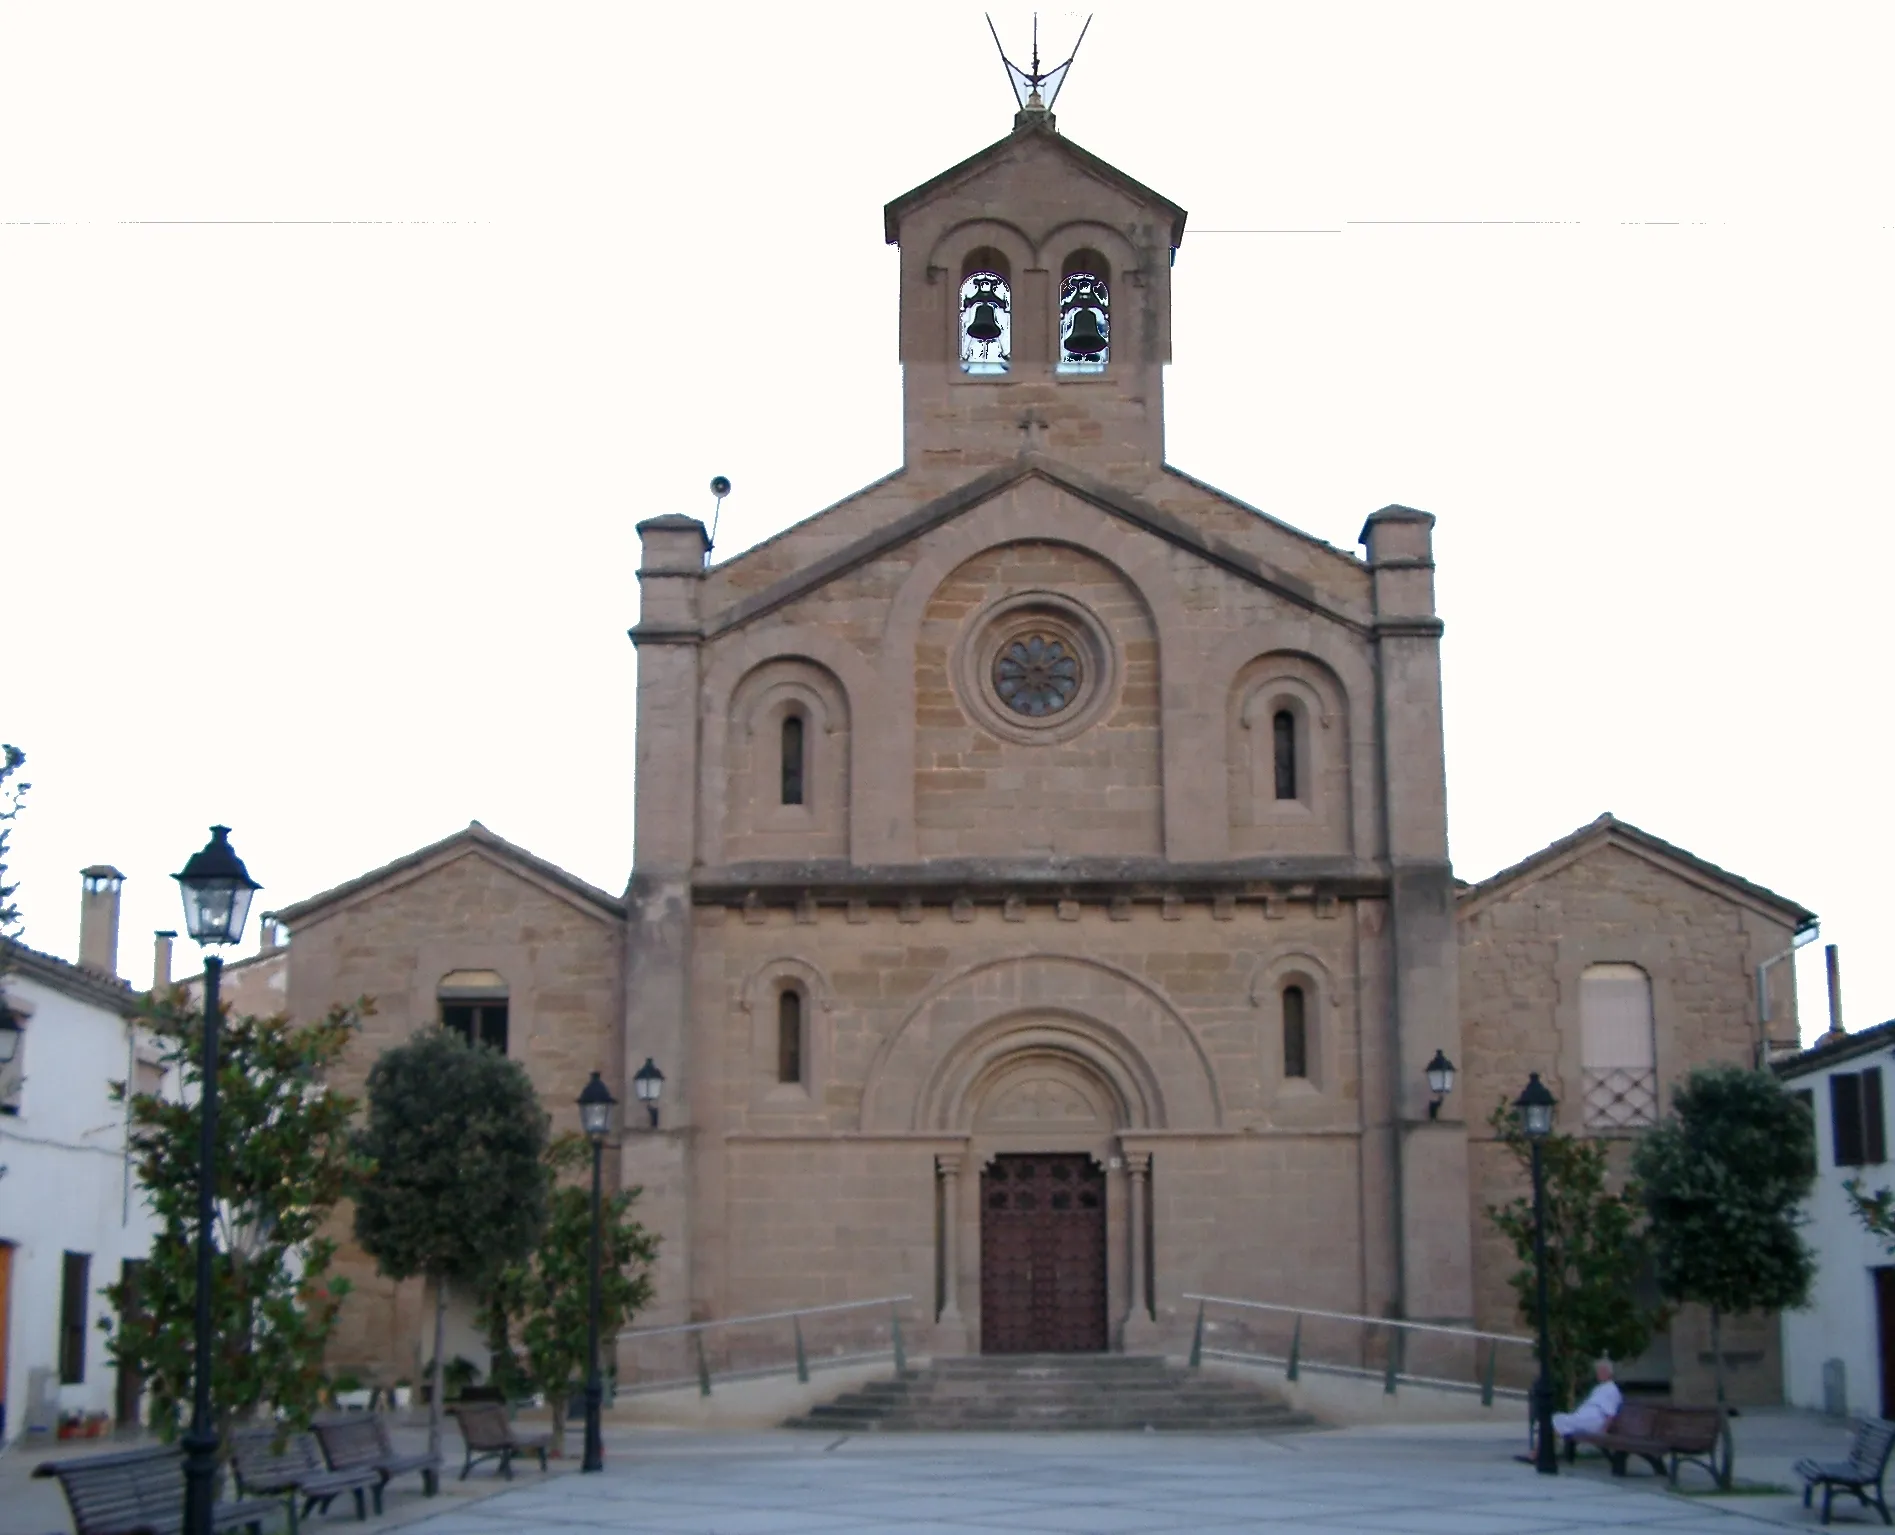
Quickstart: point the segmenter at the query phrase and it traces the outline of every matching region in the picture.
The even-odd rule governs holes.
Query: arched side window
[[[1064,373],[1095,373],[1105,371],[1110,355],[1110,321],[1108,268],[1103,256],[1093,250],[1080,250],[1069,257],[1065,263],[1059,305],[1059,345],[1057,371]]]
[[[793,708],[784,715],[780,729],[780,802],[785,805],[803,805],[805,800],[806,734],[804,715]]]
[[[1277,800],[1294,800],[1298,798],[1296,714],[1288,708],[1280,708],[1273,714],[1272,733],[1274,795]]]
[[[1284,987],[1281,993],[1283,1055],[1283,1075],[1285,1079],[1307,1079],[1309,1075],[1307,1004],[1305,988],[1301,985],[1293,983]]]
[[[777,1020],[777,1078],[780,1084],[801,1084],[804,1080],[804,1009],[802,992],[794,986],[784,985],[778,993]]]
[[[1633,964],[1603,963],[1590,966],[1580,976],[1579,987],[1584,1124],[1590,1130],[1617,1130],[1649,1127],[1657,1122],[1658,1099],[1651,981],[1645,970]]]
[[[961,366],[966,373],[978,375],[1006,374],[1010,369],[1011,347],[1011,290],[1008,267],[1003,256],[990,248],[973,252],[965,262],[959,293],[958,324]]]
[[[491,970],[457,970],[443,976],[437,987],[441,1026],[459,1034],[471,1044],[483,1045],[504,1056],[508,1051],[509,991],[504,977]]]

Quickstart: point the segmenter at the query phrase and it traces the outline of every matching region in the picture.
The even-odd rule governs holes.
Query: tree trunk
[[[441,1452],[442,1422],[444,1399],[444,1370],[445,1321],[447,1306],[447,1280],[444,1274],[434,1275],[435,1299],[433,1358],[429,1397],[430,1401],[428,1450],[431,1455],[439,1456]]]
[[[1731,1470],[1735,1455],[1730,1440],[1729,1412],[1726,1400],[1725,1365],[1721,1331],[1721,1310],[1714,1304],[1710,1309],[1711,1335],[1715,1388],[1715,1398],[1719,1416],[1719,1433],[1724,1442],[1725,1453],[1721,1461],[1722,1469],[1717,1479],[1721,1489],[1728,1491],[1731,1483]]]
[[[547,1393],[551,1417],[551,1427],[553,1439],[551,1453],[554,1458],[564,1458],[564,1439],[567,1421],[569,1400],[569,1387],[563,1387],[556,1392]]]

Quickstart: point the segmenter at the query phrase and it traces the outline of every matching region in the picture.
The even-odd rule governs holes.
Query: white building
[[[0,939],[0,1053],[12,1055],[0,1069],[0,1351],[0,1434],[11,1441],[30,1431],[51,1437],[55,1414],[76,1413],[126,1421],[136,1415],[140,1388],[112,1365],[98,1320],[111,1310],[101,1289],[125,1276],[149,1251],[155,1230],[130,1163],[125,1109],[111,1084],[129,1079],[137,1091],[155,1091],[162,1080],[154,1046],[132,1024],[138,996],[116,973],[120,873],[97,865],[85,871],[79,965]]]
[[[1871,1190],[1895,1185],[1895,1168],[1888,1163],[1888,1063],[1895,1055],[1894,1021],[1852,1034],[1830,1034],[1813,1047],[1775,1065],[1786,1087],[1804,1098],[1815,1116],[1818,1181],[1805,1209],[1809,1222],[1804,1236],[1818,1254],[1818,1270],[1807,1309],[1782,1314],[1785,1395],[1792,1405],[1852,1415],[1895,1416],[1895,1253],[1868,1232],[1857,1217],[1842,1185],[1856,1176]]]

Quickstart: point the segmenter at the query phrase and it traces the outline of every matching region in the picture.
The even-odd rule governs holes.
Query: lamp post
[[[585,1431],[581,1472],[598,1472],[604,1470],[601,1427],[602,1389],[600,1369],[601,1289],[602,1155],[616,1102],[595,1070],[578,1098],[582,1128],[592,1144],[592,1168],[588,1344],[588,1370],[585,1394]]]
[[[1439,1047],[1425,1069],[1426,1079],[1433,1096],[1428,1108],[1429,1120],[1436,1120],[1444,1099],[1452,1090],[1457,1070]]]
[[[183,1535],[211,1535],[219,1441],[211,1404],[213,1274],[221,958],[207,953],[204,962],[204,980],[196,1250],[192,1425],[182,1440],[186,1451]],[[210,949],[239,942],[253,893],[259,889],[228,842],[229,827],[212,826],[210,843],[191,857],[177,879],[181,888],[187,932],[200,945]]]
[[[1548,1289],[1544,1234],[1542,1142],[1552,1131],[1556,1101],[1535,1071],[1515,1105],[1530,1146],[1534,1217],[1534,1237],[1537,1295],[1539,1373],[1532,1390],[1532,1408],[1536,1431],[1535,1470],[1544,1475],[1557,1475],[1557,1455],[1552,1426],[1552,1390],[1548,1312]]]
[[[656,1067],[652,1058],[648,1057],[645,1063],[633,1076],[633,1084],[636,1097],[648,1110],[651,1128],[656,1129],[659,1123],[659,1103],[665,1078],[662,1072]]]

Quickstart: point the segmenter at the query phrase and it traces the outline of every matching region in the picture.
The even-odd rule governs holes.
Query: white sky
[[[13,840],[30,943],[75,953],[79,867],[108,860],[128,872],[121,968],[144,982],[150,929],[179,925],[172,873],[220,819],[273,903],[287,904],[478,819],[591,881],[620,890],[630,868],[636,521],[663,512],[709,513],[708,478],[730,475],[720,558],[894,468],[900,455],[894,252],[881,241],[882,203],[1009,131],[1013,102],[978,8],[592,4],[58,5],[9,0],[0,23],[0,737],[25,747],[34,788]],[[1511,2],[1507,4],[1103,5],[1058,106],[1061,131],[1187,207],[1166,418],[1171,461],[1347,549],[1368,511],[1397,500],[1438,514],[1453,852],[1459,873],[1478,879],[1607,809],[1813,907],[1841,947],[1850,1026],[1895,1016],[1885,559],[1895,349],[1893,6]],[[1821,947],[1800,962],[1805,1036],[1822,1027]],[[995,13],[1023,56],[1026,7]],[[1049,56],[1077,20],[1044,12]]]

